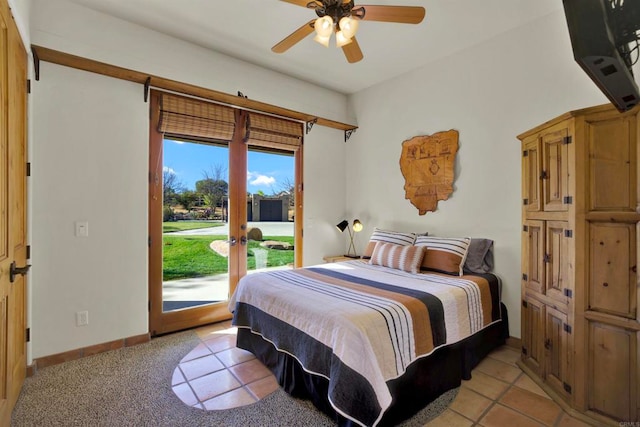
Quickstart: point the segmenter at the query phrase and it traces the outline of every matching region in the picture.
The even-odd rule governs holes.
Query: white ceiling
[[[365,56],[363,60],[354,64],[348,64],[341,50],[333,46],[326,48],[313,41],[312,34],[283,54],[274,54],[270,48],[302,25],[316,16],[313,10],[276,0],[69,0],[76,3],[230,56],[347,94],[353,93],[483,42],[500,34],[562,9],[562,2],[558,0],[372,0],[356,1],[356,5],[394,5],[425,6],[426,19],[418,25],[362,21],[356,37]]]

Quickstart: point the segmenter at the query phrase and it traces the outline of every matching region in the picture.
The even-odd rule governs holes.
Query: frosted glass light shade
[[[345,38],[350,39],[355,36],[359,24],[358,20],[354,19],[350,17],[342,17],[339,22],[339,27],[343,34]]]
[[[330,34],[329,36],[324,36],[316,35],[313,40],[321,44],[326,47],[329,47],[330,38]]]
[[[334,25],[332,18],[328,16],[317,18],[314,25],[314,28],[317,36],[324,37],[330,37],[333,32]]]
[[[338,31],[336,34],[336,46],[338,47],[342,47],[352,42],[352,39],[344,36],[343,31]]]

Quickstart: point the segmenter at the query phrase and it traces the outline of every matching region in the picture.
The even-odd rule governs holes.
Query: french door
[[[178,103],[185,101],[183,106],[171,106],[160,92],[151,91],[149,218],[149,244],[150,334],[156,335],[228,319],[231,315],[227,307],[229,296],[233,293],[238,282],[247,272],[248,255],[252,258],[252,269],[259,265],[258,256],[262,257],[269,251],[258,248],[249,235],[252,214],[260,211],[259,206],[247,192],[248,164],[248,152],[258,145],[264,151],[273,151],[273,147],[264,147],[261,141],[248,135],[250,128],[250,113],[239,109],[204,111],[208,105],[201,106],[189,99],[170,98]],[[281,202],[281,216],[285,218],[283,226],[291,229],[295,237],[296,261],[291,254],[291,266],[301,264],[301,229],[302,206],[301,163],[302,149],[300,145],[289,151],[295,174],[293,196],[297,202],[288,214],[290,203]],[[197,181],[193,192],[167,178],[167,174],[175,173],[169,166],[169,156],[177,156],[176,151],[206,158],[213,166],[212,173]],[[196,138],[186,133],[197,132],[216,135],[218,139]],[[192,124],[193,115],[207,116],[202,120]],[[273,200],[261,201],[264,206],[274,206]],[[299,218],[295,223],[286,223],[286,217]],[[159,128],[169,130],[171,134],[161,132]],[[254,125],[261,122],[259,117],[254,119]],[[172,177],[178,180],[182,174],[178,173]],[[178,195],[172,186],[181,188]],[[206,126],[214,126],[214,130],[206,130]],[[172,115],[179,110],[181,115]],[[205,187],[210,187],[207,195]]]

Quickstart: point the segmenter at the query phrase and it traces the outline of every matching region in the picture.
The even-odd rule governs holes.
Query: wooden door
[[[537,220],[525,220],[524,260],[523,266],[524,272],[523,278],[526,289],[542,294],[544,293],[545,285],[545,270],[544,266],[545,254],[545,222]]]
[[[555,300],[564,304],[568,303],[568,295],[565,291],[570,291],[572,287],[568,273],[569,259],[569,243],[567,235],[568,227],[569,223],[565,221],[546,221],[546,240],[545,244],[546,248],[544,259],[546,268],[545,281],[545,291],[547,295]]]
[[[570,365],[570,351],[569,334],[571,327],[568,323],[568,319],[566,314],[550,307],[546,305],[545,318],[545,339],[544,343],[545,349],[545,380],[559,395],[564,396],[568,401],[572,392],[572,382],[570,376],[571,372]]]
[[[182,309],[163,310],[163,240],[162,236],[163,206],[162,196],[163,174],[163,134],[158,131],[160,93],[151,91],[150,150],[149,165],[150,169],[149,204],[149,311],[150,335],[159,335],[232,318],[228,308],[228,297],[223,301],[197,305]],[[246,187],[247,183],[247,144],[243,141],[246,118],[246,113],[236,109],[236,125],[232,140],[228,142],[229,188],[228,221],[229,227],[228,282],[229,296],[233,293],[238,282],[246,273],[247,257],[246,245],[247,221]]]
[[[0,425],[9,425],[12,410],[20,392],[26,374],[25,300],[26,278],[23,274],[11,275],[12,267],[26,267],[27,255],[26,235],[26,119],[27,55],[8,7],[7,2],[3,0],[0,4],[0,105],[0,174],[3,178],[0,182]]]
[[[568,205],[564,199],[568,194],[568,182],[569,178],[568,167],[568,132],[566,128],[544,134],[542,138],[543,159],[541,176],[543,184],[543,211],[568,211]]]
[[[524,140],[523,145],[522,172],[523,176],[522,189],[522,193],[524,210],[528,212],[536,212],[540,210],[541,180],[541,171],[542,167],[540,149],[540,141],[537,135]]]
[[[542,371],[544,351],[543,348],[544,326],[544,305],[540,302],[532,298],[528,298],[523,301],[522,317],[523,319],[522,342],[523,346],[522,353],[523,362],[529,366],[533,371],[540,375]]]

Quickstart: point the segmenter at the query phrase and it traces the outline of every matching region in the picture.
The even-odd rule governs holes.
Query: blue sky
[[[176,174],[178,180],[186,189],[195,190],[195,182],[204,179],[204,172],[208,171],[211,176],[214,166],[223,165],[227,176],[224,180],[228,182],[228,148],[201,144],[176,142],[168,139],[164,139],[163,166],[164,170],[170,170]],[[247,191],[254,193],[261,191],[268,195],[279,192],[283,190],[283,183],[288,179],[292,184],[294,180],[294,157],[249,151],[248,156],[248,162]]]

